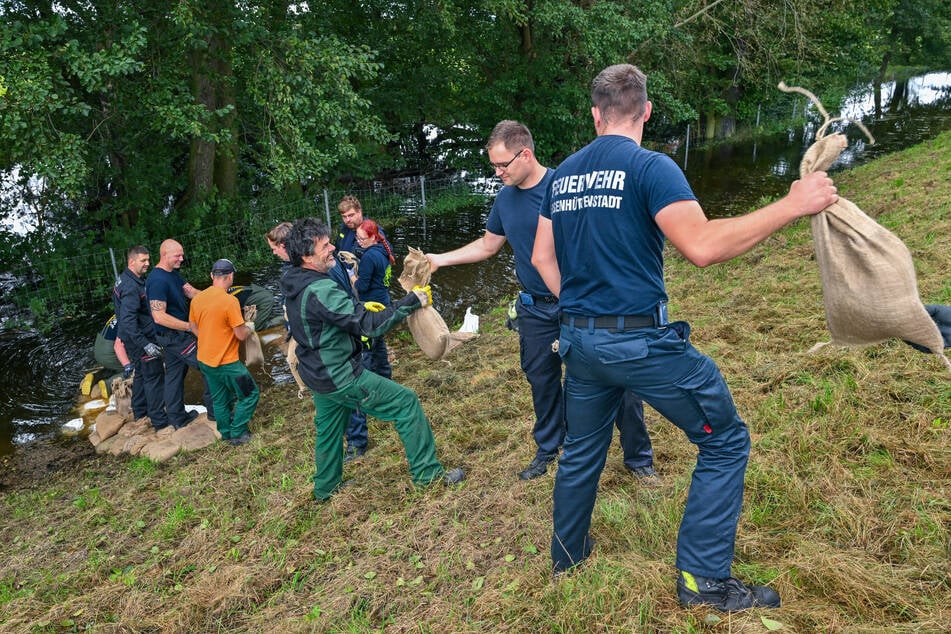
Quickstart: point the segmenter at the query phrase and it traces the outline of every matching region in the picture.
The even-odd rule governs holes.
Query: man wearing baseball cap
[[[189,319],[192,329],[197,335],[199,344],[197,355],[198,363],[210,389],[216,415],[216,425],[222,439],[235,446],[247,443],[252,438],[248,425],[259,399],[259,389],[247,368],[239,359],[239,346],[254,330],[253,321],[245,321],[238,299],[227,292],[234,279],[235,267],[229,259],[218,259],[211,268],[212,285],[195,296],[190,304]]]

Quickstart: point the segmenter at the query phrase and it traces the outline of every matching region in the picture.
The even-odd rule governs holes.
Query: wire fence
[[[322,189],[317,194],[294,202],[260,208],[257,202],[250,202],[241,219],[233,222],[211,225],[181,235],[169,236],[181,243],[187,256],[189,271],[207,271],[214,260],[226,253],[240,269],[248,270],[273,261],[273,256],[263,236],[278,222],[311,216],[322,219],[332,227],[340,224],[336,205],[344,195],[356,195],[365,210],[372,210],[372,217],[382,223],[410,215],[436,215],[461,204],[476,202],[492,194],[498,186],[489,179],[472,179],[462,174],[447,176],[416,176],[375,182],[361,188],[337,189]],[[85,315],[111,309],[111,289],[118,275],[126,266],[125,248],[105,248],[69,258],[54,254],[38,255],[0,275],[0,289],[4,292],[0,307],[0,331],[14,329],[35,324],[37,320],[51,322],[64,316]],[[153,267],[158,261],[159,244],[149,244]]]

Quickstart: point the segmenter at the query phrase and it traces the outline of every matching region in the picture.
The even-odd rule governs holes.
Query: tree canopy
[[[951,10],[943,0],[645,0],[328,0],[317,4],[276,0],[210,3],[189,0],[159,3],[142,0],[9,0],[0,9],[0,169],[4,175],[0,212],[6,227],[20,214],[36,230],[24,240],[47,249],[58,237],[72,245],[109,241],[124,245],[135,238],[239,214],[242,202],[269,192],[292,198],[323,182],[365,180],[381,174],[480,166],[483,140],[497,120],[514,117],[530,125],[542,160],[555,163],[591,138],[588,90],[592,76],[608,64],[631,61],[646,71],[656,114],[649,133],[661,135],[688,121],[703,125],[710,135],[725,134],[757,104],[774,99],[778,81],[811,86],[821,95],[859,77],[883,75],[891,64],[948,66]]]

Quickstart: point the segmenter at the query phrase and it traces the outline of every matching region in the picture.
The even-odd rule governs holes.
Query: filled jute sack
[[[242,362],[247,366],[263,364],[264,358],[261,341],[256,331],[249,333],[247,338],[240,343],[239,348],[239,356]],[[254,324],[257,316],[257,305],[248,305],[243,308],[243,315],[246,323]]]
[[[303,381],[298,370],[299,360],[296,353],[297,343],[293,337],[288,337],[285,355],[289,369],[298,387],[298,398],[303,399],[308,390],[307,386]],[[286,306],[284,306],[284,322],[288,323]]]
[[[840,195],[839,200],[818,214],[811,216],[811,227],[817,263],[820,270],[827,326],[833,341],[816,344],[810,352],[832,343],[845,346],[874,344],[894,337],[925,347],[938,356],[951,371],[951,364],[944,352],[944,340],[937,326],[921,302],[918,292],[916,274],[910,251],[898,237],[875,221],[850,201]],[[847,145],[846,138],[840,134],[823,135],[825,129],[832,121],[812,94],[802,89],[788,88],[781,84],[781,90],[802,92],[814,100],[827,120],[817,134],[817,140],[807,151],[800,165],[800,175],[827,170]]]
[[[477,333],[454,331],[450,331],[440,314],[430,305],[412,312],[406,321],[414,340],[426,356],[433,360],[442,359],[452,350],[464,342],[476,337]],[[431,269],[429,262],[421,250],[410,247],[410,251],[404,260],[403,271],[399,278],[400,285],[406,292],[411,292],[414,286],[425,286],[430,283]]]
[[[291,337],[288,342],[286,356],[289,369],[298,387],[298,398],[303,399],[308,389],[301,377],[298,370],[299,361],[296,352],[297,346],[297,342]]]
[[[116,410],[119,416],[126,420],[132,420],[133,416],[131,401],[132,387],[133,378],[124,379],[121,377],[116,377],[112,382],[111,388],[115,401]]]

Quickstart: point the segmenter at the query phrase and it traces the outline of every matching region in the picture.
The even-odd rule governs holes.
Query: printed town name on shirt
[[[601,190],[608,189],[623,191],[626,173],[620,170],[603,170],[590,172],[586,174],[576,174],[555,179],[552,185],[552,198],[567,194],[579,194],[575,196],[556,200],[551,203],[551,214],[563,211],[573,211],[583,208],[597,207],[612,209],[620,209],[622,197],[618,195],[596,194],[583,194],[589,190]]]

